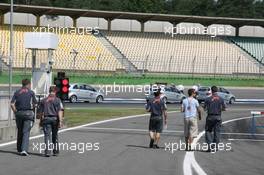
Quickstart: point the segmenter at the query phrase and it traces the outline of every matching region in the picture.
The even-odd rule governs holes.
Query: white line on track
[[[264,140],[252,139],[227,139],[230,141],[244,141],[257,142],[264,142]]]
[[[91,126],[99,124],[111,122],[121,120],[129,119],[133,118],[149,116],[151,114],[141,114],[139,115],[135,115],[124,117],[122,117],[111,119],[95,122],[90,123],[74,127],[63,129],[59,130],[59,133],[62,133],[67,131],[79,129],[84,127]],[[0,147],[8,146],[9,145],[16,144],[16,140],[14,141],[12,141],[0,144]],[[41,134],[39,135],[35,135],[37,136],[30,137],[30,141],[31,140],[43,137],[45,135]],[[179,111],[169,111],[171,112],[167,112],[170,113],[179,113]]]
[[[250,133],[221,133],[221,135],[239,135],[246,136],[250,136],[253,134]],[[264,134],[254,134],[256,136],[264,136]]]
[[[132,129],[116,128],[109,128],[93,127],[83,127],[82,129],[98,130],[102,130],[113,131],[130,131],[134,132],[132,131],[139,132],[147,132],[150,130],[142,129]],[[163,130],[164,133],[182,133],[185,131],[170,130]]]
[[[193,167],[197,174],[200,175],[206,175],[205,171],[201,168],[195,159],[194,153],[193,151],[191,152],[187,152],[185,155],[183,163],[183,171],[184,175],[193,175],[191,166],[192,167]],[[251,117],[241,117],[243,118],[239,118],[228,120],[222,123],[223,124],[229,123],[232,122],[241,120],[246,119],[253,118]],[[200,133],[199,133],[198,137],[193,140],[193,141],[194,146],[205,133],[205,131],[204,131]]]

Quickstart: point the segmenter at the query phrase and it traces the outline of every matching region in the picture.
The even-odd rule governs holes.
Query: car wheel
[[[232,97],[229,102],[229,104],[234,104],[235,100],[236,99]]]
[[[72,103],[76,103],[77,101],[77,96],[76,95],[72,95],[70,98],[70,102]]]
[[[103,97],[102,96],[98,96],[96,99],[96,103],[101,103],[103,101]]]

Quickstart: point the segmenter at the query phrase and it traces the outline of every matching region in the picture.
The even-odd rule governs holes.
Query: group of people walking
[[[62,103],[60,99],[56,97],[56,86],[51,86],[49,90],[49,95],[38,103],[35,94],[31,89],[31,82],[27,79],[22,79],[22,87],[14,93],[14,95],[11,101],[11,108],[14,112],[16,121],[17,129],[17,150],[20,155],[24,156],[28,156],[29,140],[31,128],[33,127],[35,120],[36,109],[39,108],[37,113],[40,120],[40,123],[43,128],[44,134],[44,141],[46,146],[45,149],[45,156],[48,157],[51,155],[51,151],[53,151],[53,155],[55,156],[59,154],[58,141],[58,128],[62,127],[63,115],[63,107]]]
[[[222,112],[226,110],[226,106],[225,102],[221,97],[217,95],[218,89],[215,85],[211,87],[212,94],[210,97],[206,98],[203,107],[207,114],[205,126],[205,135],[206,143],[209,145],[213,144],[217,146],[220,141],[220,129],[222,120],[221,116]],[[197,99],[197,88],[192,88],[188,90],[188,97],[182,101],[181,110],[184,114],[184,134],[186,146],[186,151],[191,150],[193,141],[198,134],[198,119],[201,120],[202,118],[202,106],[201,108]],[[162,133],[163,127],[167,125],[167,107],[163,100],[163,95],[160,88],[154,92],[154,98],[147,101],[146,110],[151,113],[150,116],[149,127],[150,141],[149,148],[159,148],[158,144],[160,139],[160,134]],[[210,152],[212,148],[211,146],[208,146],[208,152]]]
[[[56,97],[56,87],[52,86],[50,88],[48,97],[45,98],[38,102],[34,93],[30,88],[32,83],[27,78],[22,81],[22,87],[14,93],[14,95],[11,101],[11,108],[15,114],[17,129],[17,150],[20,155],[27,156],[28,154],[29,141],[30,131],[34,124],[35,118],[35,110],[38,108],[37,114],[44,132],[45,151],[44,155],[48,158],[53,150],[53,156],[59,155],[58,138],[58,129],[62,127],[63,115],[63,106],[61,100]],[[220,137],[220,129],[222,120],[221,118],[221,114],[226,108],[224,100],[217,95],[218,88],[215,86],[211,87],[212,94],[210,97],[206,98],[203,106],[207,114],[205,126],[205,135],[207,144],[214,144],[218,145]],[[150,114],[149,128],[150,142],[149,147],[158,149],[159,145],[160,135],[162,132],[164,125],[167,126],[167,106],[163,99],[163,95],[160,88],[154,92],[154,98],[147,101],[145,108]],[[186,145],[186,150],[192,150],[191,146],[194,138],[197,137],[198,131],[198,119],[201,120],[202,116],[202,110],[196,98],[197,94],[197,90],[194,88],[188,89],[188,97],[182,101],[181,110],[184,114],[184,134]],[[207,147],[209,152],[211,147]],[[50,147],[50,143],[52,143],[52,147]]]

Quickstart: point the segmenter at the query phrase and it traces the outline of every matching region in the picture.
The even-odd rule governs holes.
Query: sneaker
[[[53,151],[53,156],[58,156],[59,155],[59,151]]]
[[[19,154],[22,156],[28,156],[29,154],[25,151],[23,151]]]
[[[50,157],[50,155],[48,154],[43,155],[46,157]]]
[[[151,139],[150,141],[149,148],[153,148],[154,140],[155,139]]]
[[[152,147],[155,149],[159,149],[160,147],[156,144]]]

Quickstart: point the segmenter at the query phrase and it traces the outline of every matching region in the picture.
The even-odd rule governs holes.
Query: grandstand
[[[203,35],[179,35],[172,37],[163,33],[151,33],[129,32],[124,32],[120,31],[116,32],[110,31],[112,32],[104,32],[106,37],[132,62],[139,68],[143,68],[143,64],[148,71],[153,72],[169,72],[188,73],[192,72],[204,74],[207,73],[227,74],[242,73],[258,73],[258,68],[257,63],[252,59],[244,55],[234,44],[226,42],[220,38]]]
[[[73,69],[81,71],[91,71],[95,70],[115,72],[117,71],[138,72],[163,73],[194,74],[204,74],[235,75],[240,74],[255,75],[262,72],[263,65],[259,64],[262,60],[264,53],[263,49],[264,39],[259,38],[239,37],[239,27],[245,25],[260,26],[264,26],[264,20],[250,19],[221,18],[172,15],[168,15],[119,12],[99,11],[92,11],[80,9],[76,9],[54,8],[35,6],[16,5],[15,11],[19,13],[33,13],[36,17],[36,26],[22,25],[15,25],[14,32],[14,67],[17,68],[31,67],[31,52],[23,47],[24,39],[24,32],[33,32],[33,27],[48,28],[44,26],[41,27],[40,17],[46,14],[51,15],[67,15],[73,18],[73,27],[77,27],[77,19],[80,17],[93,17],[104,18],[107,22],[107,30],[100,30],[100,35],[90,34],[81,34],[62,32],[57,34],[59,38],[59,47],[54,53],[54,63],[53,68],[59,70],[69,70]],[[215,24],[223,24],[235,26],[235,33],[236,37],[212,37],[208,35],[182,34],[178,34],[173,37],[160,32],[144,32],[144,24],[149,20],[170,22],[174,27],[182,21],[187,22],[204,24],[207,26]],[[0,41],[0,54],[9,55],[9,30],[8,26],[3,20],[3,15],[9,11],[9,6],[6,4],[0,4]],[[141,26],[139,32],[117,31],[111,31],[111,21],[117,18],[122,19],[137,20]],[[37,52],[38,61],[37,66],[47,58],[46,52]],[[73,58],[73,49],[79,52],[75,61]],[[8,57],[3,57],[2,61],[8,64]]]
[[[231,41],[254,58],[259,62],[262,64],[264,64],[264,38],[248,37],[228,37]]]
[[[111,71],[115,71],[118,69],[123,69],[122,65],[115,58],[97,39],[94,35],[90,34],[82,35],[67,33],[59,33],[59,45],[58,49],[54,53],[54,62],[53,69],[69,69],[84,70],[88,71],[93,70]],[[24,33],[33,31],[33,26],[15,26],[14,31],[14,62],[13,64],[15,68],[25,68],[25,62],[27,67],[31,67],[31,51],[24,49]],[[1,45],[0,49],[5,55],[9,55],[9,29],[7,25],[3,25],[5,26],[1,26],[0,31],[1,35],[0,36]],[[37,52],[38,61],[37,65],[38,65],[47,58],[47,53],[42,51]],[[74,67],[74,63],[73,56],[69,53],[74,49],[79,52]],[[6,57],[3,61],[7,63],[8,61]],[[28,59],[26,61],[26,54]]]

